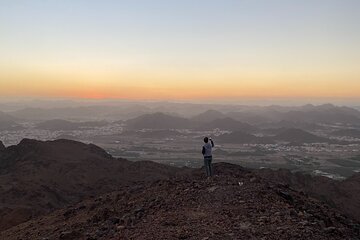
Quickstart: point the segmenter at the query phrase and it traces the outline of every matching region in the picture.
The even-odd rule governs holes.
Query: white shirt
[[[208,157],[212,156],[212,145],[210,141],[203,146],[205,150],[204,157]]]

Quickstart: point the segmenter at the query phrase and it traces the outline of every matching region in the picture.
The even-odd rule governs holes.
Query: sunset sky
[[[0,5],[0,97],[36,97],[150,99],[211,99],[274,98],[360,98],[360,0],[354,0],[217,0],[139,0],[133,1],[105,0],[1,0]]]

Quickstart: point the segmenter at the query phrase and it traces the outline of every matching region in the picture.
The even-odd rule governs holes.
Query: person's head
[[[209,140],[208,137],[205,137],[204,140],[205,143],[208,143]]]

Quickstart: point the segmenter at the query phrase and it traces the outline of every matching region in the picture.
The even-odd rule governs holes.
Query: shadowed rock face
[[[0,141],[0,151],[1,151],[5,150],[5,146],[4,146],[3,142]]]
[[[24,139],[17,145],[1,150],[0,159],[0,231],[28,220],[32,217],[46,213],[80,201],[86,198],[115,190],[123,185],[132,184],[138,181],[148,181],[166,178],[174,175],[179,169],[150,162],[138,163],[114,158],[102,149],[94,145],[68,140],[60,140],[43,142],[29,139]]]
[[[356,174],[349,178],[343,181],[337,181],[325,177],[305,175],[300,173],[292,173],[288,170],[283,169],[275,171],[267,169],[263,169],[258,172],[266,179],[279,182],[290,186],[293,188],[303,192],[326,203],[330,206],[337,209],[348,216],[360,222],[360,173]]]
[[[234,165],[222,164],[215,164],[216,176],[211,180],[204,179],[202,170],[197,169],[176,178],[132,185],[121,188],[117,191],[84,201],[76,205],[55,212],[51,214],[25,223],[0,233],[0,237],[6,239],[38,238],[45,239],[194,239],[357,239],[360,233],[358,225],[327,205],[285,185],[265,178],[261,174]]]

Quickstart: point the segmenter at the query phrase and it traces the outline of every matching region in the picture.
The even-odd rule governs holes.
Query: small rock
[[[245,222],[244,223],[240,223],[239,229],[240,228],[242,230],[248,230],[250,228],[251,224],[252,223]]]
[[[141,213],[145,211],[146,210],[142,207],[140,207],[136,209],[135,212],[136,213],[140,213],[141,211]]]
[[[77,239],[81,236],[80,235],[78,232],[74,231],[63,231],[65,232],[61,232],[60,235],[59,239]]]
[[[211,187],[206,190],[211,193],[217,190],[219,188],[216,186],[212,187]]]
[[[278,191],[277,194],[283,198],[290,202],[293,202],[294,200],[292,196],[288,193],[284,191]]]
[[[113,217],[109,219],[111,223],[116,224],[118,224],[120,221],[121,220],[117,217]]]
[[[323,230],[328,233],[332,233],[337,231],[337,228],[335,227],[328,227]]]
[[[119,225],[118,227],[117,225],[117,230],[122,230],[126,228],[124,225]]]
[[[291,209],[290,212],[290,216],[297,217],[298,215],[298,214],[295,210]]]
[[[63,216],[67,218],[75,214],[76,210],[74,209],[70,209],[64,212],[66,213],[63,213]]]

